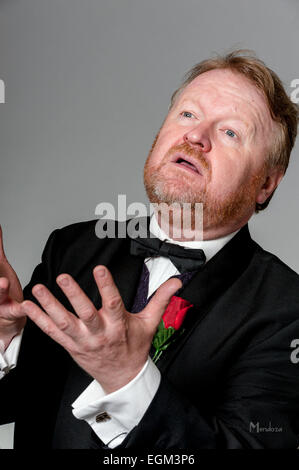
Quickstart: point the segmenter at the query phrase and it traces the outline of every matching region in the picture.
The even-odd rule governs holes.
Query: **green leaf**
[[[173,342],[180,336],[185,332],[185,328],[180,329],[179,331],[174,329],[172,326],[166,329],[164,324],[162,319],[159,325],[155,336],[152,343],[156,350],[154,355],[152,359],[155,364],[160,358],[162,354],[169,346]],[[177,335],[172,336],[176,331]]]
[[[157,349],[161,348],[161,346],[165,344],[174,333],[176,331],[173,327],[169,327],[167,330],[164,325],[163,320],[161,320],[156,333],[153,340],[153,346]]]

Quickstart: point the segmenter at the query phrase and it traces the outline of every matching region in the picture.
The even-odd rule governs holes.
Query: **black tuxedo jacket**
[[[291,341],[299,337],[299,276],[275,256],[264,250],[252,240],[246,225],[196,274],[179,295],[194,304],[184,320],[185,332],[165,353],[157,363],[162,375],[161,385],[139,424],[129,433],[120,447],[127,448],[193,449],[212,448],[297,448],[299,439],[299,365],[291,361]],[[87,424],[74,418],[71,412],[71,404],[93,379],[79,368],[65,351],[36,327],[34,323],[28,321],[24,333],[17,367],[0,381],[0,423],[15,421],[15,448],[105,448]],[[112,274],[128,310],[132,307],[144,260],[130,255],[128,238],[100,239],[95,236],[95,221],[75,224],[53,232],[46,245],[42,258],[24,292],[25,298],[33,300],[31,289],[36,283],[44,283],[68,309],[73,310],[55,282],[57,275],[66,272],[72,275],[99,309],[101,302],[91,270],[98,264],[105,264]]]

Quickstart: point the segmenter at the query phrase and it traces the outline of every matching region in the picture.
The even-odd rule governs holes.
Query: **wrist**
[[[106,375],[104,381],[102,377],[98,379],[95,378],[101,385],[106,394],[110,394],[124,387],[136,378],[140,373],[143,369],[148,359],[145,359],[144,363],[140,365],[140,367],[131,370],[124,374],[117,373],[117,372],[110,376],[108,381]]]
[[[0,353],[3,353],[8,347],[14,337],[21,333],[21,332],[24,327],[26,322],[26,318],[21,318],[23,319],[20,319],[16,322],[12,322],[7,320],[1,319],[0,322]]]

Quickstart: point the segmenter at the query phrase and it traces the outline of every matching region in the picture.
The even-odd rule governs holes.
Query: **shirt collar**
[[[207,262],[234,237],[240,229],[222,237],[214,240],[186,241],[180,241],[174,240],[168,237],[165,233],[160,227],[154,213],[151,218],[149,228],[151,233],[158,238],[163,241],[167,240],[174,244],[178,244],[179,245],[188,248],[196,249],[200,249],[204,250]]]

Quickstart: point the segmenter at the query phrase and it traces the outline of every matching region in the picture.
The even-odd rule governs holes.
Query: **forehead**
[[[273,127],[274,122],[270,114],[266,100],[261,90],[257,89],[245,76],[227,69],[210,70],[195,78],[179,95],[177,105],[191,100],[200,107],[203,111],[217,113],[217,112],[228,113],[232,115],[243,115],[259,128],[261,126],[264,132],[266,127],[270,131]]]

